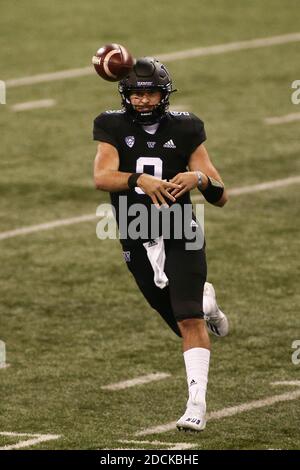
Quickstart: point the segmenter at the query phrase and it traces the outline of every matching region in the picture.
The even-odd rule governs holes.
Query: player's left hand
[[[179,173],[169,181],[172,183],[179,184],[183,188],[179,189],[177,188],[172,190],[170,193],[172,195],[177,199],[183,195],[185,193],[197,187],[198,183],[198,176],[196,172],[186,172],[182,173]]]

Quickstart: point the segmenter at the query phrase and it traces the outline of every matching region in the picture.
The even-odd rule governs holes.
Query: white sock
[[[205,404],[206,391],[208,379],[209,362],[210,358],[210,351],[207,349],[198,347],[185,351],[183,354],[185,363],[189,393],[189,398],[187,406],[194,405]]]

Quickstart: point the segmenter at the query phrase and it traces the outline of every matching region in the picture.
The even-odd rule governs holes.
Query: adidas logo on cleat
[[[206,410],[206,403],[201,404],[188,406],[183,416],[177,421],[176,425],[178,430],[183,431],[199,432],[204,430],[206,426],[206,420],[205,416]]]
[[[195,418],[191,419],[193,418],[187,418],[186,420],[187,422],[196,423],[198,425],[200,424],[201,420]]]
[[[207,325],[210,331],[216,335],[219,336],[221,336],[219,331],[217,327],[213,324],[208,321],[207,320]]]

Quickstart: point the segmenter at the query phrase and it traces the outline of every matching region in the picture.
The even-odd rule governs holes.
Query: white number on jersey
[[[154,176],[161,179],[162,177],[162,166],[163,162],[160,158],[150,157],[141,157],[137,159],[136,170],[137,173],[143,173],[144,171],[144,167],[147,166],[152,166],[154,169],[153,176]],[[135,191],[139,194],[145,194],[144,192],[141,188],[137,187],[136,186]]]

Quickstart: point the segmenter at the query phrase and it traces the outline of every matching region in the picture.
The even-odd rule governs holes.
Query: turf
[[[185,409],[186,387],[180,342],[145,302],[128,273],[117,241],[99,241],[95,233],[97,220],[1,241],[0,339],[6,342],[8,368],[1,370],[0,432],[59,434],[62,439],[39,444],[37,449],[96,449],[129,447],[118,441],[137,439],[135,433],[143,429],[177,420]],[[292,363],[292,342],[299,337],[298,250],[299,186],[293,186],[234,197],[223,210],[206,205],[205,219],[209,278],[215,285],[220,305],[229,316],[232,330],[228,338],[214,340],[208,390],[208,410],[212,411],[286,392],[294,389],[269,385],[273,381],[298,379],[300,366]],[[297,2],[264,1],[206,1],[170,2],[156,3],[145,13],[137,0],[128,0],[125,13],[122,2],[115,1],[113,13],[109,1],[40,2],[30,0],[17,4],[8,2],[0,19],[3,45],[0,49],[1,80],[88,65],[94,50],[104,43],[112,41],[124,43],[135,55],[164,53],[191,48],[298,31]],[[7,105],[0,105],[1,146],[0,177],[1,205],[0,231],[86,214],[94,213],[99,202],[107,200],[107,195],[98,193],[93,189],[92,172],[95,144],[91,138],[92,119],[102,110],[119,108],[116,86],[92,76],[7,89]],[[208,135],[207,148],[229,188],[279,179],[299,174],[298,122],[269,127],[262,121],[267,117],[297,112],[299,107],[291,103],[291,83],[299,77],[299,42],[265,48],[171,62],[169,66],[178,91],[171,103],[185,106],[204,119]],[[179,434],[176,430],[139,439],[193,443],[196,449],[300,449],[298,422],[300,417],[298,401],[290,401],[210,422],[202,435]],[[169,379],[117,392],[102,391],[100,386],[157,371],[171,373]],[[9,107],[15,103],[53,97],[58,103],[53,108],[14,113]],[[14,439],[0,435],[0,446],[11,444]],[[135,448],[158,448],[150,444],[130,444]]]

